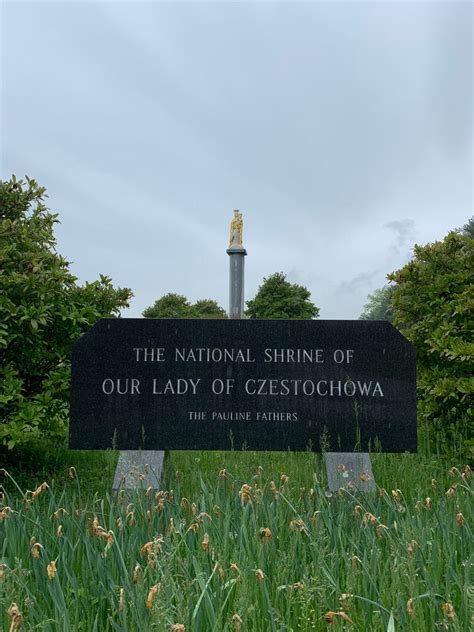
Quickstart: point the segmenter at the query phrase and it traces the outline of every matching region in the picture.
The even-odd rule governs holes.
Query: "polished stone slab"
[[[70,449],[166,450],[322,450],[355,451],[416,452],[416,378],[415,349],[392,325],[384,321],[324,321],[212,319],[116,319],[101,320],[74,345],[72,363]]]

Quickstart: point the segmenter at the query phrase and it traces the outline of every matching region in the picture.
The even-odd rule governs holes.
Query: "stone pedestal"
[[[245,267],[245,258],[247,251],[241,247],[231,247],[226,250],[229,257],[229,318],[235,319],[239,319],[243,317],[244,307],[244,289]]]
[[[115,493],[120,489],[129,490],[152,487],[154,489],[159,489],[161,485],[161,479],[164,461],[164,451],[147,450],[149,451],[120,451],[119,458],[116,469],[112,488]]]
[[[328,488],[330,492],[336,492],[342,488],[352,492],[372,492],[376,491],[376,486],[374,478],[369,453],[333,453],[327,452],[324,456],[328,481]]]

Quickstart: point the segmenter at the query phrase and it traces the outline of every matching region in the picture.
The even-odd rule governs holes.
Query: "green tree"
[[[168,293],[155,301],[153,305],[147,308],[143,312],[143,316],[146,318],[191,318],[191,305],[186,297],[184,296],[173,293]]]
[[[25,182],[12,177],[9,181],[0,181],[0,443],[12,448],[16,445],[32,444],[39,439],[64,440],[67,431],[71,348],[74,342],[100,318],[118,316],[121,308],[128,306],[128,301],[132,295],[129,289],[114,289],[109,278],[102,276],[97,281],[80,286],[68,269],[69,263],[57,253],[55,248],[54,225],[58,222],[57,215],[49,212],[44,203],[45,189],[28,177]]]
[[[192,307],[193,317],[198,318],[214,318],[218,319],[228,317],[225,311],[215,300],[209,299],[201,299],[196,302]]]
[[[285,274],[281,272],[277,272],[264,279],[262,285],[260,286],[254,299],[247,301],[247,306],[246,315],[252,319],[292,319],[303,320],[316,318],[319,314],[319,310],[310,300],[311,295],[309,290],[303,286],[297,284],[293,284],[288,281]]]
[[[173,293],[169,293],[156,300],[154,304],[143,311],[144,318],[226,318],[226,312],[217,302],[211,299],[204,299],[198,300],[195,304],[191,304],[185,296]]]
[[[395,317],[394,322],[408,339],[412,341],[417,350],[419,418],[439,430],[451,440],[460,434],[470,438],[470,446],[474,447],[473,439],[474,345],[472,337],[474,326],[474,239],[464,232],[454,231],[448,234],[444,240],[423,246],[415,246],[413,259],[401,269],[387,276],[397,284],[392,300]]]
[[[474,239],[474,217],[471,217],[466,224],[462,227],[461,231],[464,235],[473,239]]]
[[[368,301],[364,306],[364,311],[358,318],[362,320],[386,320],[392,323],[393,319],[393,312],[391,302],[394,289],[394,286],[386,285],[376,290],[367,297]]]

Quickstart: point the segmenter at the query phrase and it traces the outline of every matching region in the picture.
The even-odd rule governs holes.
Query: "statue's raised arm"
[[[231,221],[230,228],[230,233],[229,248],[236,247],[243,248],[243,220],[242,215],[237,208],[234,212],[234,216]]]

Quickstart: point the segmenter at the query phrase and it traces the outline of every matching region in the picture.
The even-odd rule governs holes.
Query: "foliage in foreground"
[[[69,263],[55,251],[54,225],[58,222],[57,216],[49,212],[44,203],[45,190],[33,180],[19,181],[14,176],[8,181],[0,181],[0,443],[11,448],[18,444],[32,444],[41,439],[64,440],[67,429],[70,370],[70,355],[72,344],[100,318],[118,315],[120,309],[127,306],[132,293],[127,289],[114,289],[109,278],[101,275],[98,281],[79,286],[68,268]]]
[[[319,476],[314,476],[314,455],[298,454],[297,470],[309,476],[309,485],[301,489],[300,481],[258,466],[246,479],[224,468],[213,473],[212,482],[195,476],[196,462],[188,473],[168,471],[168,491],[139,490],[130,498],[119,492],[118,498],[88,495],[72,470],[68,489],[42,484],[33,492],[8,493],[0,507],[0,540],[2,547],[0,566],[0,624],[4,630],[16,621],[27,629],[89,631],[93,630],[232,631],[321,631],[333,622],[335,630],[388,631],[393,616],[394,630],[414,631],[442,629],[460,632],[469,629],[472,588],[469,557],[472,544],[472,481],[470,468],[454,468],[431,481],[425,469],[406,468],[421,461],[414,455],[398,456],[396,462],[404,471],[403,483],[368,497],[355,497],[348,490],[329,498]]]
[[[443,241],[423,246],[415,246],[413,259],[400,270],[387,277],[397,283],[391,300],[395,317],[394,323],[415,346],[417,351],[417,388],[419,399],[419,421],[429,424],[446,436],[446,445],[452,445],[454,434],[462,434],[473,454],[474,450],[474,343],[472,337],[474,329],[474,240],[465,227],[463,233],[450,232]]]

